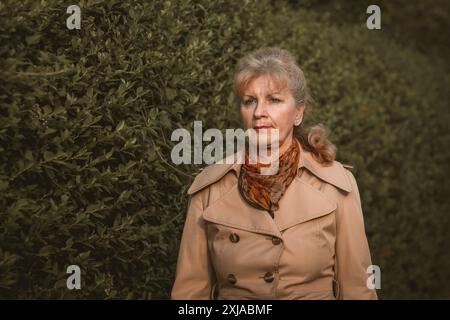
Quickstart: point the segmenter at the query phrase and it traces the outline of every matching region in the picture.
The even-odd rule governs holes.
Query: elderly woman
[[[334,160],[336,147],[327,141],[325,129],[320,125],[305,130],[301,124],[308,110],[310,98],[303,73],[290,53],[278,48],[261,48],[240,59],[236,69],[234,86],[244,127],[262,131],[278,130],[278,170],[274,175],[261,174],[262,164],[249,162],[247,149],[244,163],[210,165],[198,175],[188,190],[190,199],[178,257],[176,277],[171,294],[171,299],[377,299],[376,291],[368,285],[368,268],[372,264],[365,232],[361,203],[357,184],[349,166]]]

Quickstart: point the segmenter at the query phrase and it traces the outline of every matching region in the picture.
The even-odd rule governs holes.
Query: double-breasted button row
[[[263,278],[265,282],[270,283],[275,279],[274,275],[272,272],[268,272],[264,274]],[[238,281],[237,280],[234,274],[228,274],[227,276],[227,280],[230,284],[234,284]]]
[[[233,232],[229,236],[229,240],[234,243],[235,243],[239,242],[240,238],[238,234]],[[270,238],[273,244],[273,245],[277,245],[281,244],[282,241],[281,238],[274,236]]]
[[[268,273],[264,274],[263,278],[265,282],[269,283],[273,282],[274,278],[274,274],[271,272],[266,272]],[[238,234],[233,232],[234,233],[230,233],[229,238],[229,239],[232,243],[236,243],[239,242],[240,238]],[[236,284],[237,280],[234,274],[229,274],[228,273],[227,278],[228,283],[232,284]],[[278,237],[274,236],[270,238],[273,244],[273,245],[277,245],[281,244],[282,240]]]

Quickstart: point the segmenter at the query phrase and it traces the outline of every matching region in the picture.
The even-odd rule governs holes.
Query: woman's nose
[[[266,116],[267,116],[267,112],[266,107],[264,103],[264,102],[257,101],[256,107],[254,111],[254,117],[256,118],[260,118]]]

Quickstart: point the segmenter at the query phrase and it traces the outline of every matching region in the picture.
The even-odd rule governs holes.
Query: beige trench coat
[[[378,299],[375,290],[369,289],[366,283],[369,276],[367,269],[372,263],[366,237],[359,191],[354,176],[347,166],[335,161],[332,166],[323,166],[301,147],[298,175],[289,186],[272,218],[268,212],[254,208],[244,201],[236,185],[241,164],[217,164],[207,167],[198,175],[189,189],[190,200],[179,251],[175,280],[170,299]]]

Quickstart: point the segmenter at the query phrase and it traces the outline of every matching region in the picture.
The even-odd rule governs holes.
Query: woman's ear
[[[305,107],[304,105],[300,105],[302,106],[298,107],[298,111],[296,115],[295,122],[294,120],[294,125],[296,126],[300,125],[303,119],[303,116]]]

